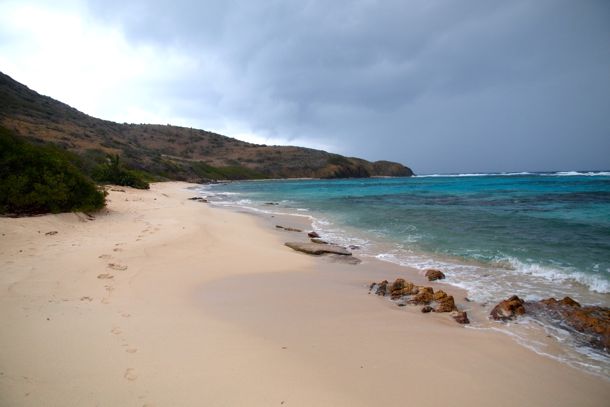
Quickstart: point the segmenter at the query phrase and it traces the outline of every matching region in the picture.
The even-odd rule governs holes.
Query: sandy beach
[[[503,334],[462,327],[445,314],[423,314],[415,307],[398,308],[389,301],[367,293],[370,282],[401,277],[413,280],[421,277],[417,271],[368,261],[358,265],[341,264],[295,252],[282,243],[294,239],[289,232],[276,229],[253,216],[189,200],[191,184],[172,182],[152,184],[149,192],[116,186],[109,190],[107,209],[95,215],[65,214],[23,218],[0,218],[0,406],[376,406],[391,403],[425,406],[606,406],[610,397],[610,382],[530,351]]]

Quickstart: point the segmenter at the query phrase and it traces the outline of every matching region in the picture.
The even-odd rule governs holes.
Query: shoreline
[[[403,266],[385,266],[366,260],[360,265],[341,264],[297,253],[283,245],[290,233],[269,228],[254,217],[188,200],[197,184],[173,183],[153,184],[150,191],[110,191],[108,209],[91,220],[72,214],[0,219],[0,285],[5,295],[0,298],[0,314],[5,326],[0,333],[0,404],[16,406],[58,405],[293,405],[366,406],[407,401],[427,406],[449,403],[453,405],[604,405],[610,396],[609,381],[575,369],[525,349],[503,334],[465,329],[444,315],[422,315],[417,307],[399,307],[367,293],[369,282],[406,275]]]
[[[351,244],[362,245],[352,254],[369,262],[371,267],[383,268],[390,264],[404,269],[408,274],[405,278],[421,286],[430,284],[423,277],[425,269],[438,268],[447,274],[448,278],[437,282],[443,290],[454,297],[459,308],[473,315],[471,327],[502,332],[530,350],[542,355],[604,378],[610,377],[610,360],[602,348],[588,346],[582,337],[574,336],[567,329],[558,329],[559,321],[552,322],[544,315],[535,316],[530,314],[508,324],[489,320],[489,314],[494,305],[516,294],[531,302],[551,297],[561,298],[568,296],[575,298],[583,305],[603,306],[607,304],[608,294],[589,292],[589,287],[583,284],[572,284],[568,290],[564,287],[558,291],[563,294],[545,292],[544,287],[550,287],[547,281],[533,291],[535,295],[523,294],[524,285],[520,280],[520,272],[504,281],[502,275],[495,280],[517,285],[519,289],[507,291],[505,295],[495,295],[484,285],[497,283],[491,279],[485,279],[496,270],[489,268],[476,283],[460,279],[460,271],[454,272],[443,267],[444,260],[430,254],[434,260],[422,267],[404,263],[397,257],[387,258],[386,254],[392,252],[388,242],[382,242],[355,227],[338,224],[319,210],[311,212],[306,202],[281,200],[280,196],[275,196],[276,203],[248,197],[249,190],[236,192],[217,191],[212,187],[204,186],[196,191],[210,200],[210,204],[221,208],[250,214],[260,219],[264,227],[273,228],[276,223],[290,227],[321,232],[323,240],[347,247]],[[488,267],[483,264],[470,264],[465,260],[460,267],[474,267],[483,270]],[[293,234],[297,240],[308,241],[306,234]],[[381,273],[371,281],[378,282],[385,279]],[[236,193],[239,197],[231,199]]]

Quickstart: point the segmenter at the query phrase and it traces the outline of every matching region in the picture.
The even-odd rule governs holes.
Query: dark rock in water
[[[297,228],[287,227],[286,227],[279,225],[274,226],[278,229],[279,229],[292,232],[302,232],[302,230]]]
[[[576,339],[595,347],[610,353],[610,308],[595,306],[583,306],[568,296],[561,300],[550,298],[535,302],[527,302],[525,305],[527,312],[536,318],[546,322],[572,331]]]
[[[313,238],[320,238],[320,236],[317,232],[313,231],[312,231],[308,233],[308,237]]]
[[[349,245],[348,248],[352,250],[357,250],[361,248],[360,246],[356,245]]]
[[[392,284],[389,289],[390,290],[391,298],[395,300],[396,299],[400,298],[403,294],[403,289],[405,286],[405,280],[401,278],[397,278]]]
[[[330,244],[326,241],[318,238],[310,238],[311,242],[319,244]]]
[[[456,308],[453,296],[447,296],[447,295],[436,302],[438,303],[437,307],[433,310],[436,312],[451,312],[455,310],[456,310]]]
[[[433,300],[433,289],[430,287],[419,287],[417,293],[410,299],[409,299],[408,303],[418,305],[426,305],[430,304]]]
[[[265,202],[264,205],[271,206],[275,206],[279,205],[279,203],[273,202]]]
[[[548,306],[564,306],[577,307],[581,307],[580,303],[567,296],[560,300],[559,301],[552,297],[550,298],[541,300],[540,303],[544,304]]]
[[[440,279],[444,279],[445,277],[444,273],[443,273],[439,270],[433,269],[430,269],[426,270],[425,275],[428,279],[430,281],[435,281]]]
[[[295,250],[314,255],[319,255],[327,253],[347,256],[351,256],[351,252],[343,247],[335,245],[323,244],[312,243],[294,242],[286,242],[285,245]]]
[[[451,315],[454,319],[457,322],[461,324],[469,324],[470,322],[468,318],[467,313],[464,311],[454,311]]]
[[[424,313],[428,313],[433,311],[434,310],[431,306],[427,305],[423,307],[422,306],[421,312]]]
[[[490,317],[495,320],[499,320],[504,321],[512,320],[521,315],[525,314],[524,301],[519,298],[519,297],[515,295],[502,301],[495,306],[490,313]]]

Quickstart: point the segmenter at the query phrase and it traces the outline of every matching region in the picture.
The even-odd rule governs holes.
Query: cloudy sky
[[[302,145],[370,159],[391,159],[409,165],[418,173],[595,169],[610,169],[610,0],[467,0],[236,1],[156,0],[0,0],[0,70],[39,92],[54,97],[92,115],[121,122],[174,124],[201,128],[257,143]]]

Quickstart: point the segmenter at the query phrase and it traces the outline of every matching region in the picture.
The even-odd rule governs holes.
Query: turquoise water
[[[315,225],[325,236],[341,243],[362,245],[362,254],[419,268],[434,266],[441,267],[448,272],[448,282],[469,289],[474,299],[487,300],[515,293],[532,299],[554,295],[571,295],[590,303],[606,303],[610,292],[610,173],[564,173],[538,174],[519,174],[428,176],[405,178],[327,180],[297,180],[238,182],[215,186],[210,189],[220,199],[258,210],[306,214],[311,216]],[[274,201],[278,206],[264,205]]]

